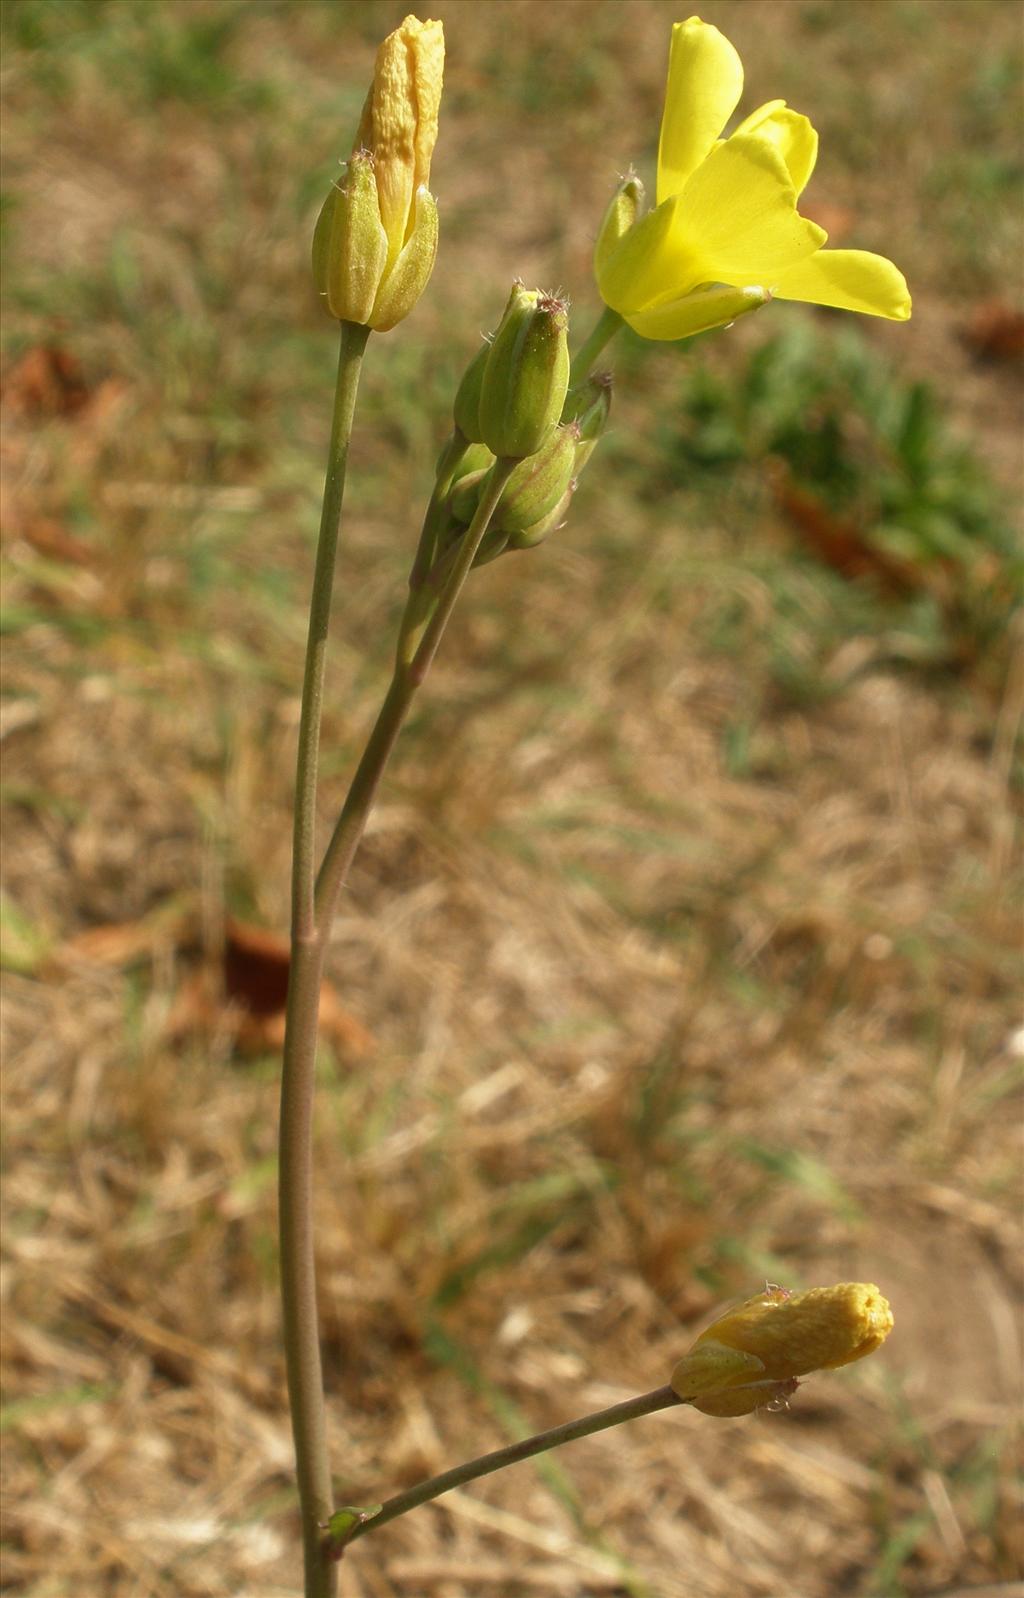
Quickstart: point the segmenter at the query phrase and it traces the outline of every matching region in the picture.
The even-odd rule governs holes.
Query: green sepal
[[[486,339],[466,369],[456,393],[453,409],[455,427],[469,442],[477,444],[482,442],[480,423],[480,398],[484,375],[491,348],[490,339]]]
[[[417,192],[414,204],[414,223],[411,233],[393,264],[385,273],[378,289],[368,324],[377,332],[389,331],[409,314],[425,289],[432,272],[437,250],[439,225],[436,201],[427,189],[421,186]]]
[[[572,480],[556,505],[538,522],[518,532],[509,535],[507,545],[508,549],[523,550],[535,547],[545,541],[550,534],[563,526],[566,520],[575,490],[575,480]]]
[[[340,182],[332,186],[319,215],[313,236],[312,263],[315,286],[331,315],[339,319],[369,326],[387,261],[387,237],[380,218],[377,190],[372,159],[364,152],[356,152],[347,163]]]
[[[595,272],[598,276],[625,236],[636,223],[643,211],[645,196],[644,185],[638,176],[631,172],[622,179],[607,209],[600,228],[595,246],[594,263]]]
[[[333,1513],[327,1523],[327,1531],[335,1549],[341,1549],[350,1538],[355,1529],[380,1514],[383,1506],[378,1504],[364,1509],[353,1506],[344,1506]]]

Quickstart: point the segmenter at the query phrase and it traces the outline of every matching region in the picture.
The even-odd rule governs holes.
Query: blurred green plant
[[[812,322],[795,322],[752,353],[739,372],[700,362],[683,372],[678,403],[662,422],[657,440],[666,478],[686,481],[697,471],[768,483],[781,514],[799,532],[803,546],[819,561],[895,604],[919,641],[916,657],[930,663],[971,662],[1002,634],[1024,575],[1024,562],[1001,493],[983,464],[949,429],[936,394],[928,384],[902,377],[855,332],[826,332]]]

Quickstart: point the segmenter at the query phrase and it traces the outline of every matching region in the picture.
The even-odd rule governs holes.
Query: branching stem
[[[682,1402],[670,1386],[665,1386],[624,1402],[565,1423],[461,1464],[399,1493],[386,1501],[378,1512],[354,1528],[345,1538],[345,1545],[419,1506],[459,1486],[554,1448]]]

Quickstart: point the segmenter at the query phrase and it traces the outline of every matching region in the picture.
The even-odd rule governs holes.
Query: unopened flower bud
[[[574,419],[578,424],[579,438],[576,448],[574,473],[577,477],[585,466],[605,429],[610,412],[612,387],[611,373],[593,373],[580,385],[568,393],[563,413],[563,421]]]
[[[457,465],[454,470],[453,479],[456,483],[469,474],[480,472],[486,473],[494,463],[494,457],[484,444],[472,443],[465,448]]]
[[[438,233],[437,205],[428,188],[431,158],[436,138],[444,59],[443,24],[409,16],[380,46],[352,157],[324,203],[314,232],[313,269],[316,286],[331,315],[385,332],[408,315],[428,282],[436,253]]]
[[[543,542],[548,536],[562,527],[566,521],[575,489],[575,479],[571,479],[558,503],[539,521],[520,531],[511,533],[508,537],[507,544],[508,549],[524,550],[535,547]]]
[[[483,483],[489,473],[489,467],[483,467],[471,471],[459,477],[450,495],[449,505],[452,518],[460,527],[468,527],[473,518],[478,504]]]
[[[525,289],[519,282],[513,288],[501,325],[496,333],[484,367],[479,400],[479,430],[476,441],[483,441],[496,457],[519,458],[535,454],[547,442],[559,421],[568,385],[569,367],[567,306],[563,300]]]
[[[542,449],[523,460],[511,475],[495,511],[494,525],[510,534],[519,533],[543,520],[561,500],[574,474],[579,432],[576,422],[558,427]]]
[[[464,438],[475,444],[482,443],[480,416],[480,403],[484,374],[491,351],[491,340],[486,338],[464,373],[455,396],[453,411],[455,425]]]
[[[595,271],[599,276],[603,266],[617,248],[626,234],[636,223],[643,211],[645,198],[644,185],[637,174],[630,172],[621,181],[607,209],[600,228],[595,247]]]
[[[536,453],[522,460],[511,474],[493,513],[490,525],[493,530],[506,534],[519,533],[543,520],[562,498],[574,474],[579,425],[574,422],[557,428],[545,446]],[[450,505],[453,517],[458,523],[468,526],[475,512],[488,470],[478,470],[461,477],[451,494]]]
[[[699,1338],[673,1371],[670,1385],[679,1397],[711,1415],[740,1415],[779,1401],[795,1390],[796,1378],[816,1370],[836,1368],[871,1354],[883,1342],[894,1325],[890,1306],[873,1284],[847,1283],[794,1295],[773,1286],[720,1317]]]

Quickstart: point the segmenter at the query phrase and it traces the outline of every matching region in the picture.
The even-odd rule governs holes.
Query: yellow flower
[[[874,1284],[844,1283],[828,1288],[818,1288],[795,1296],[773,1286],[718,1318],[699,1338],[673,1371],[670,1385],[679,1397],[711,1416],[737,1416],[783,1400],[797,1388],[797,1378],[815,1370],[837,1368],[866,1356],[880,1346],[894,1326],[890,1306]]]
[[[385,332],[408,314],[428,282],[436,254],[438,234],[437,205],[428,188],[431,158],[437,135],[444,62],[443,26],[437,21],[422,22],[411,14],[379,47],[373,82],[365,103],[351,159],[324,202],[313,237],[313,270],[317,288],[331,315]]]
[[[594,265],[602,298],[641,335],[653,339],[675,339],[720,323],[731,302],[721,288],[714,290],[720,299],[703,312],[688,297],[715,284],[735,291],[736,314],[772,297],[801,300],[899,320],[909,318],[912,304],[904,277],[888,259],[862,250],[825,250],[826,230],[800,215],[796,204],[815,166],[818,140],[809,120],[775,99],[758,108],[724,141],[718,135],[740,99],[744,75],[737,51],[717,29],[695,17],[673,26],[666,99],[659,144],[656,209],[624,228],[621,195],[612,202],[598,241]]]

